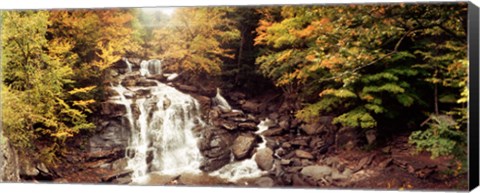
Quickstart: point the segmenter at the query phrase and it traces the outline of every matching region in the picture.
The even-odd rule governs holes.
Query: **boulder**
[[[275,136],[282,135],[284,133],[284,129],[282,128],[276,127],[278,128],[269,128],[269,129],[262,132],[261,134],[264,136]]]
[[[206,159],[203,160],[200,166],[200,170],[204,171],[205,172],[211,172],[219,169],[226,165],[230,162],[230,155],[228,154],[223,154],[218,157]]]
[[[225,130],[212,127],[205,127],[201,132],[201,136],[198,142],[198,146],[204,158],[201,164],[200,169],[203,171],[208,172],[216,170],[222,167],[230,162],[230,158],[231,150],[230,148],[232,139],[231,135]]]
[[[251,113],[258,113],[259,111],[259,106],[260,106],[259,104],[252,101],[244,101],[246,102],[242,104],[241,107],[244,110]]]
[[[220,127],[224,129],[232,131],[233,130],[237,129],[238,127],[238,126],[235,122],[222,119],[216,119],[218,120],[214,120],[213,122],[215,126]]]
[[[253,148],[255,144],[255,137],[246,135],[239,135],[234,141],[232,147],[232,151],[236,159],[238,159],[238,160],[246,158],[249,154]]]
[[[268,148],[263,148],[257,151],[257,152],[255,155],[255,160],[259,168],[263,170],[267,170],[267,171],[272,169],[274,159],[273,158],[273,152],[270,148],[266,147]]]
[[[306,151],[302,150],[295,150],[295,156],[299,158],[309,159],[313,159],[314,158],[312,154]]]
[[[260,187],[273,187],[274,185],[274,180],[269,177],[262,177],[258,179],[255,182],[256,185]]]
[[[126,158],[120,158],[122,159],[115,160],[111,165],[111,169],[114,170],[118,171],[123,170],[128,166],[128,159]]]
[[[19,170],[18,156],[8,141],[8,139],[2,136],[1,131],[0,134],[0,142],[1,140],[0,149],[0,182],[16,182],[20,181]]]
[[[194,87],[195,86],[191,86],[180,84],[175,84],[175,86],[178,90],[186,92],[191,92],[195,93],[198,92],[198,88]]]
[[[302,131],[303,131],[308,135],[313,135],[321,133],[322,131],[326,131],[326,126],[321,124],[320,122],[316,122],[312,123],[306,124],[301,127]]]
[[[310,166],[304,167],[301,171],[301,173],[302,175],[310,177],[316,180],[320,180],[325,178],[326,177],[331,175],[333,171],[331,167],[325,166],[316,165],[312,165]]]
[[[279,118],[281,116],[276,112],[272,112],[274,113],[270,113],[268,116],[268,118],[275,120]]]
[[[338,147],[342,148],[342,147],[347,150],[350,150],[356,147],[357,147],[358,142],[360,137],[358,132],[355,128],[349,127],[342,127],[336,134],[335,138],[336,147]]]

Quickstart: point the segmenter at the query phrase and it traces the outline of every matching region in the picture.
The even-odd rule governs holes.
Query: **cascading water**
[[[132,179],[134,183],[143,184],[149,180],[149,173],[156,173],[168,175],[177,175],[187,173],[193,174],[201,173],[200,167],[203,158],[197,145],[197,139],[192,130],[196,127],[206,126],[200,116],[200,105],[194,98],[156,80],[147,79],[148,76],[162,73],[160,60],[141,61],[139,70],[141,76],[130,71],[131,65],[126,64],[129,69],[126,74],[120,76],[120,84],[111,87],[120,95],[112,100],[127,107],[125,116],[129,123],[131,134],[126,154],[128,159],[127,169],[133,170]],[[208,175],[222,178],[233,182],[239,179],[259,177],[265,172],[259,169],[254,159],[255,155],[250,159],[239,162],[233,162]],[[121,85],[122,81],[131,76],[154,86],[141,86],[125,87]],[[225,110],[235,111],[221,95],[218,89],[217,94],[213,99],[217,106]],[[268,128],[267,122],[263,121],[257,126],[261,129],[257,133],[258,134]],[[259,148],[265,148],[265,140]]]
[[[145,76],[157,74],[162,74],[161,60],[150,60],[148,61],[142,61],[140,64],[140,74],[143,76]]]
[[[210,174],[213,176],[217,176],[221,178],[225,179],[231,182],[235,182],[240,179],[252,178],[256,178],[262,175],[268,173],[259,169],[255,159],[256,153],[251,158],[238,162],[233,162]],[[269,119],[261,121],[258,126],[259,130],[255,133],[261,136],[263,141],[256,150],[259,150],[266,147],[266,141],[263,135],[261,135],[262,132],[268,129],[269,125]]]
[[[127,72],[132,72],[132,67],[133,65],[129,62],[127,58],[123,58],[123,60],[127,65]]]
[[[115,102],[122,104],[126,107],[126,113],[125,117],[128,119],[131,132],[131,138],[127,148],[128,164],[127,169],[133,170],[132,178],[134,182],[141,183],[145,178],[149,172],[158,172],[166,174],[178,174],[184,172],[200,172],[199,168],[202,158],[199,150],[197,146],[197,141],[192,132],[192,130],[195,126],[204,124],[200,118],[199,104],[195,99],[188,95],[182,93],[174,88],[154,80],[149,80],[145,79],[146,82],[154,82],[156,86],[144,87],[130,87],[126,88],[120,84],[111,87],[119,94],[119,99]],[[147,62],[143,61],[140,70],[142,76],[149,75],[153,75],[162,71],[157,68],[161,65],[158,60],[153,62]],[[126,93],[136,92],[140,90],[149,90],[149,95],[141,96],[131,97],[135,99],[127,99]],[[134,115],[135,107],[139,115]],[[122,81],[129,73],[120,79]]]

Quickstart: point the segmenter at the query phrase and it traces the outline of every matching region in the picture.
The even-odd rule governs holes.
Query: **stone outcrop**
[[[19,166],[18,161],[18,156],[14,150],[9,143],[7,139],[0,134],[0,182],[18,182],[20,179],[19,171],[18,170]]]

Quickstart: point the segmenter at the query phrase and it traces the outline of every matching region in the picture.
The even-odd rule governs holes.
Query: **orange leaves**
[[[320,66],[323,67],[330,69],[334,69],[335,68],[343,63],[343,59],[340,58],[336,56],[331,56],[333,57],[329,57],[324,59],[320,62]]]

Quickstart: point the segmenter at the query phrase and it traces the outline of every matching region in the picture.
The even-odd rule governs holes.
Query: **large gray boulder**
[[[259,168],[263,170],[271,170],[273,166],[273,160],[274,162],[273,155],[273,151],[269,148],[268,147],[266,148],[259,149],[255,155],[255,160]]]
[[[254,136],[244,135],[240,135],[235,139],[233,143],[232,150],[233,153],[235,158],[239,160],[242,159],[246,158],[249,155],[255,144],[255,138]]]
[[[320,180],[325,178],[326,177],[331,175],[333,171],[333,169],[327,166],[314,165],[310,165],[312,166],[309,166],[302,168],[301,173],[302,175],[310,177],[316,180]]]

